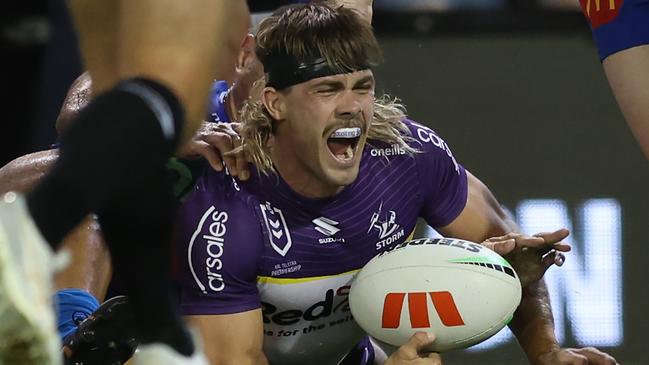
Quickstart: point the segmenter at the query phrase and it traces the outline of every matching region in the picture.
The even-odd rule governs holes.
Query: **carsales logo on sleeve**
[[[221,272],[223,265],[221,258],[224,252],[224,239],[227,229],[226,223],[229,217],[227,212],[218,211],[213,205],[203,214],[196,229],[191,238],[189,243],[187,257],[190,270],[195,281],[198,286],[203,293],[207,294],[208,289],[213,292],[220,292],[226,287]],[[198,242],[205,242],[204,251],[199,253],[200,257],[204,259],[200,266],[205,268],[204,273],[200,276],[205,278],[205,285],[196,272],[192,259],[193,247],[198,238],[203,239]],[[204,227],[207,227],[207,232],[203,233]]]
[[[460,173],[459,166],[450,149],[446,142],[430,129],[419,124],[413,123],[417,128],[416,134],[420,141],[432,144],[438,148],[444,151],[454,164],[455,170],[459,175]]]

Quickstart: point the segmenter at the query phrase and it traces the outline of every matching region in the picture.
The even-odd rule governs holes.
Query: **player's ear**
[[[248,68],[251,61],[255,56],[254,54],[255,50],[255,39],[254,35],[248,33],[242,42],[237,60],[237,64],[236,66],[237,72],[242,72]]]
[[[265,87],[262,93],[262,101],[266,109],[271,117],[275,120],[283,120],[285,117],[285,105],[283,95],[273,87]]]

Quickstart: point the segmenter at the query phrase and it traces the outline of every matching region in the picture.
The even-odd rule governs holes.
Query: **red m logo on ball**
[[[459,312],[452,296],[448,291],[443,291],[439,292],[389,293],[385,296],[382,317],[382,328],[398,328],[400,324],[400,319],[405,296],[408,295],[408,306],[411,328],[430,328],[430,324],[428,312],[428,302],[427,298],[428,294],[442,323],[447,327],[464,325],[464,322]]]

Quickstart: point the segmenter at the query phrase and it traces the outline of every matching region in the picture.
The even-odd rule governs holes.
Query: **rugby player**
[[[641,0],[613,0],[606,2],[580,0],[583,11],[591,27],[606,76],[624,116],[647,159],[649,159],[649,86],[649,44],[649,2]]]
[[[70,254],[69,264],[62,270],[54,275],[54,286],[56,290],[54,296],[57,312],[57,328],[63,344],[66,364],[86,364],[97,363],[97,359],[110,364],[125,360],[132,355],[134,342],[131,326],[124,326],[132,320],[127,301],[124,297],[113,298],[100,306],[106,295],[111,276],[110,256],[100,231],[98,223],[93,215],[89,215],[79,226],[65,237],[62,247]],[[0,168],[0,195],[12,191],[24,193],[32,189],[54,163],[58,156],[58,148],[23,155]],[[56,122],[57,131],[61,133],[90,100],[91,82],[89,75],[85,72],[71,85]],[[77,336],[77,329],[82,322],[83,332]],[[94,334],[101,332],[100,337]]]
[[[123,361],[131,355],[133,342],[132,326],[128,325],[131,315],[125,298],[115,298],[100,306],[105,297],[112,274],[109,255],[97,221],[93,215],[89,215],[76,229],[65,237],[63,246],[70,254],[70,263],[61,271],[54,275],[55,300],[57,311],[57,325],[64,348],[66,364],[93,364],[98,358],[104,362]],[[232,170],[236,172],[236,163],[244,161],[242,154],[223,157],[218,154],[219,149],[229,151],[237,147],[234,130],[220,128],[214,123],[204,123],[200,130],[177,156],[184,158],[203,158],[220,171],[232,161]],[[22,156],[0,168],[0,196],[10,191],[25,193],[32,189],[52,166],[58,157],[59,151],[55,148]],[[250,66],[255,62],[253,37],[249,34],[243,42],[238,59],[234,86],[228,90],[228,97],[214,104],[213,110],[229,120],[229,115],[246,99],[255,80],[263,76],[260,67]],[[88,103],[92,92],[92,80],[87,72],[77,78],[70,87],[56,122],[56,128],[60,135]],[[185,181],[178,174],[174,185],[180,197],[190,183]],[[76,335],[77,328],[82,321],[84,334]],[[168,163],[168,168],[173,171],[178,164]]]
[[[65,347],[66,363],[92,363],[97,359],[107,362],[128,357],[132,348],[132,326],[124,325],[131,316],[125,305],[125,298],[115,298],[99,307],[99,304],[105,297],[111,277],[110,258],[97,222],[93,216],[89,216],[86,221],[66,237],[63,245],[71,254],[70,264],[54,276],[55,296],[59,333]],[[238,55],[233,86],[213,95],[221,98],[214,103],[211,112],[229,122],[230,118],[249,95],[253,94],[254,81],[263,77],[263,69],[254,55],[254,37],[248,34],[243,41]],[[221,156],[219,150],[230,151],[237,146],[238,135],[232,130],[213,123],[204,123],[197,133],[178,155],[182,158],[203,158],[219,171],[228,166],[234,171],[245,161],[240,153]],[[0,194],[12,191],[24,193],[32,189],[52,166],[58,157],[58,147],[21,156],[0,169]],[[75,117],[90,101],[92,82],[87,71],[71,85],[56,122],[57,131],[61,134]],[[174,178],[174,189],[180,199],[194,179],[186,176],[185,171],[195,173],[202,170],[205,164],[193,164],[189,161],[172,159],[167,165],[168,169],[179,172]],[[83,322],[83,334],[76,335],[79,323],[88,316],[92,318]],[[215,82],[214,89],[221,87],[226,82]]]
[[[202,332],[211,364],[338,364],[381,363],[365,334],[353,323],[346,300],[352,276],[373,256],[406,240],[420,216],[443,234],[489,244],[512,260],[524,283],[524,297],[511,326],[532,364],[580,363],[615,364],[613,357],[593,348],[563,349],[556,341],[547,291],[541,277],[547,268],[563,259],[559,253],[570,248],[561,242],[569,233],[565,230],[526,236],[514,233],[515,228],[486,186],[459,164],[442,138],[430,129],[406,118],[402,106],[389,99],[375,98],[372,68],[381,54],[370,27],[347,9],[334,10],[322,4],[288,7],[263,21],[257,35],[257,52],[268,76],[260,101],[245,104],[241,115],[243,150],[254,166],[247,182],[228,173],[206,170],[179,213],[176,234],[184,269],[180,308]],[[419,333],[386,360],[385,364],[440,364],[439,355],[420,354],[417,350],[435,338]]]
[[[0,209],[0,307],[5,308],[0,323],[0,335],[3,339],[0,355],[21,358],[24,363],[59,364],[58,345],[52,332],[53,320],[48,303],[52,248],[56,250],[65,236],[90,212],[97,212],[110,250],[115,271],[129,277],[125,287],[136,314],[135,322],[143,344],[137,356],[144,363],[167,364],[204,363],[177,312],[171,293],[169,232],[173,205],[164,167],[168,156],[190,137],[201,122],[212,77],[230,78],[239,43],[249,26],[249,14],[245,1],[189,0],[185,1],[163,0],[93,1],[70,0],[69,4],[77,30],[85,65],[94,79],[97,96],[65,133],[58,159],[46,176],[25,198],[12,193],[4,196]]]

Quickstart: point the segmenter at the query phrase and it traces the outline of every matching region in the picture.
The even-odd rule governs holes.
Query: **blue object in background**
[[[209,97],[209,102],[207,120],[211,122],[221,122],[230,123],[230,118],[226,111],[225,99],[229,93],[230,88],[226,81],[222,80],[214,81]]]
[[[80,289],[64,289],[56,292],[54,296],[54,301],[57,308],[57,326],[61,340],[63,341],[77,330],[78,324],[94,312],[100,305],[96,298],[88,292]]]

